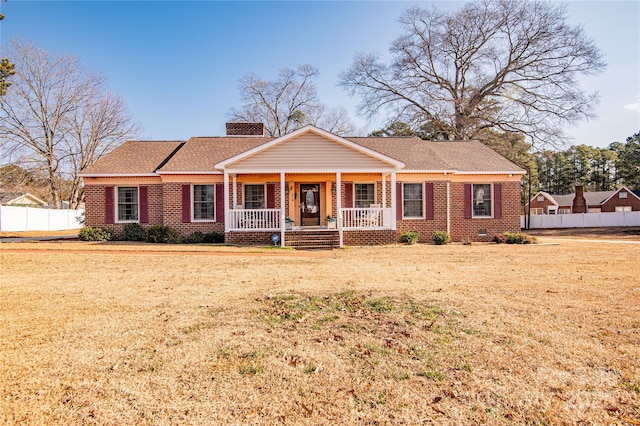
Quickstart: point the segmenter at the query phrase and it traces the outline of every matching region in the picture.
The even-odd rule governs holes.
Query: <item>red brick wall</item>
[[[418,241],[422,243],[428,243],[432,242],[433,233],[437,231],[447,231],[446,182],[438,182],[433,182],[434,186],[434,220],[418,219],[404,219],[400,216],[397,217],[397,239],[403,233],[407,231],[413,231],[418,232],[419,236]],[[394,199],[393,207],[395,210],[396,204]],[[426,210],[424,213],[426,218]]]
[[[615,206],[631,206],[633,211],[640,211],[640,200],[634,194],[624,190],[617,193],[606,203],[602,205],[602,212],[615,212]],[[622,191],[627,192],[627,198],[620,198],[619,195]]]
[[[233,231],[225,234],[225,243],[230,245],[251,246],[258,245],[260,246],[273,245],[271,238],[274,234],[279,234],[279,232],[268,231]]]
[[[343,233],[343,244],[350,246],[379,245],[392,244],[396,243],[398,239],[395,231],[391,230],[345,230]]]
[[[543,197],[543,201],[538,201],[538,196],[536,196],[530,203],[532,209],[537,208],[542,208],[543,210],[543,214],[548,214],[548,207],[551,206],[555,206],[555,204],[554,204],[545,197]],[[525,212],[527,208],[525,205]]]
[[[105,194],[104,185],[85,185],[84,191],[85,197],[85,226],[105,226]]]
[[[506,232],[520,232],[520,193],[519,182],[502,182],[502,219],[487,219],[483,218],[473,219],[464,219],[464,183],[452,182],[450,186],[451,200],[451,237],[453,241],[461,242],[476,241],[492,241],[494,236]],[[486,236],[479,235],[480,230],[486,231]]]

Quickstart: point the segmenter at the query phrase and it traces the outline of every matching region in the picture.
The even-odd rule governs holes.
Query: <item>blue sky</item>
[[[182,140],[191,136],[222,135],[229,108],[240,105],[237,83],[239,78],[249,72],[254,72],[265,79],[274,79],[281,67],[295,68],[298,64],[307,63],[319,68],[321,76],[316,82],[321,100],[330,107],[344,106],[355,123],[365,131],[381,128],[384,118],[368,123],[355,112],[358,99],[349,98],[337,85],[339,73],[349,67],[356,52],[379,52],[386,55],[390,43],[401,32],[397,19],[405,8],[415,4],[426,5],[431,2],[358,1],[350,2],[326,1],[315,2],[299,1],[270,2],[176,1],[40,1],[10,0],[0,5],[5,18],[1,25],[0,35],[3,46],[16,36],[52,52],[74,54],[81,62],[108,76],[110,90],[124,97],[131,111],[144,128],[142,137],[149,139]],[[598,118],[566,130],[574,139],[571,143],[603,147],[616,140],[622,141],[640,129],[640,2],[571,1],[567,5],[571,23],[584,25],[585,31],[605,54],[608,66],[605,73],[581,81],[584,88],[601,92],[601,102],[597,108]],[[461,3],[437,2],[437,7],[454,8]]]

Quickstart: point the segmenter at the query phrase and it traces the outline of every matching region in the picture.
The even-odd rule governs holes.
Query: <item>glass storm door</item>
[[[301,226],[320,226],[320,184],[300,184],[300,208]]]

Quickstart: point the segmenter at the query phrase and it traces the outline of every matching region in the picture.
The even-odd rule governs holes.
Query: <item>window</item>
[[[473,191],[472,195],[473,207],[473,217],[492,217],[492,207],[491,188],[491,184],[473,184]]]
[[[569,208],[559,208],[557,213],[560,214],[571,214],[571,209]]]
[[[403,218],[424,218],[423,187],[423,183],[405,183],[403,186]]]
[[[200,220],[205,221],[210,221],[214,220],[214,185],[193,185],[193,220],[196,221]]]
[[[531,208],[531,215],[542,215],[543,213],[543,208]]]
[[[621,191],[619,194],[619,198],[621,199],[625,199],[629,196],[628,195],[626,191]]]
[[[544,196],[541,195],[537,197],[537,201],[539,202],[543,202],[544,200]]]
[[[262,184],[249,184],[244,186],[244,209],[264,209],[266,204],[265,199],[265,186]]]
[[[588,209],[588,213],[601,213],[601,208],[599,207],[591,207]]]
[[[355,183],[354,188],[355,192],[354,207],[359,208],[369,208],[371,204],[375,204],[375,184],[372,183],[368,184],[361,184]]]
[[[615,208],[615,212],[631,212],[632,210],[631,206],[616,206]]]
[[[134,222],[138,221],[138,187],[117,187],[117,220],[120,222]]]

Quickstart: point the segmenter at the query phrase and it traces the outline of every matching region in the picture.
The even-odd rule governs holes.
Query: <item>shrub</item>
[[[184,241],[185,243],[190,244],[196,244],[203,243],[205,238],[204,234],[203,233],[199,231],[195,231],[187,237]]]
[[[520,233],[513,233],[505,232],[504,235],[507,244],[530,244],[538,242],[535,237],[526,234]]]
[[[110,241],[115,239],[115,234],[114,230],[110,228],[92,227],[88,227],[84,226],[86,227],[81,228],[78,235],[79,239],[83,241]]]
[[[436,245],[442,245],[447,244],[451,242],[451,239],[449,233],[445,231],[436,231],[433,235],[433,240]]]
[[[146,233],[146,241],[153,243],[168,243],[175,244],[181,242],[181,238],[179,233],[174,229],[167,226],[159,225],[149,227]]]
[[[410,245],[414,244],[418,242],[419,235],[417,232],[413,231],[407,231],[403,233],[402,233],[400,237],[400,242],[406,244]]]
[[[498,244],[502,244],[507,242],[507,240],[506,236],[502,234],[499,234],[494,236],[493,241]]]
[[[126,241],[141,241],[145,240],[145,230],[140,224],[136,223],[128,223],[124,226],[123,233],[123,239]]]
[[[223,233],[215,232],[215,231],[210,233],[204,234],[204,238],[203,242],[206,243],[224,243],[224,235]]]

